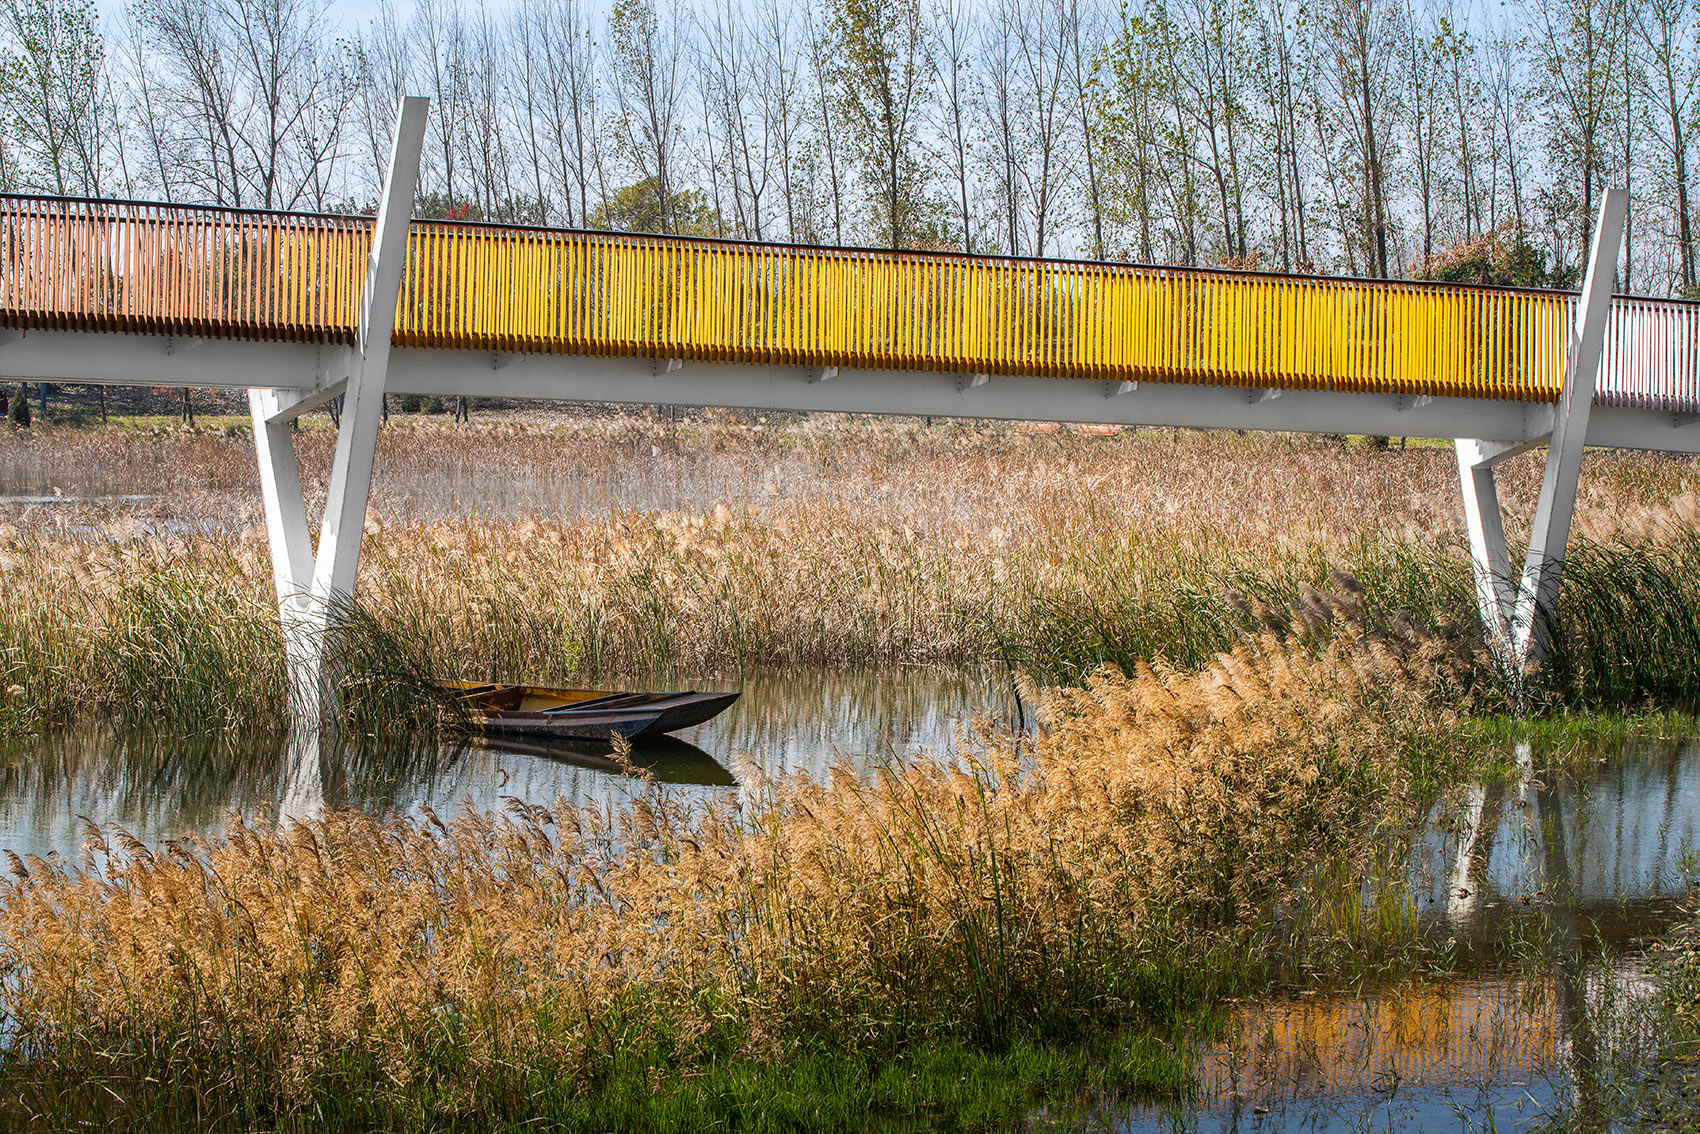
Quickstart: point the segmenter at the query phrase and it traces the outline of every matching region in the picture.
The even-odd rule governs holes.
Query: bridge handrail
[[[822,366],[848,366],[1552,401],[1561,387],[1575,294],[1541,290],[920,251],[852,249],[544,228],[477,222],[414,220],[394,341],[407,346],[622,355]],[[373,219],[365,216],[0,194],[0,322],[34,326],[349,342],[354,331]],[[1700,304],[1626,297],[1615,302],[1599,398],[1621,404],[1700,409]]]
[[[465,222],[415,221],[397,343],[502,350],[614,353],[748,362],[875,366],[948,371],[1521,398],[1551,400],[1559,390],[1568,328],[1563,294],[1406,281],[1362,281],[1203,269],[711,241],[691,238],[536,229]]]
[[[194,334],[224,337],[352,342],[371,235],[371,217],[300,214],[138,202],[113,202],[7,195],[0,198],[0,317],[56,328]]]

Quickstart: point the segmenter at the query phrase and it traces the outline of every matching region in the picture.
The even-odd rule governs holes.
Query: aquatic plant
[[[17,855],[0,894],[0,1012],[11,1036],[0,1065],[9,1117],[71,1112],[133,1125],[194,1107],[202,1125],[498,1126],[526,1119],[581,1122],[612,1083],[671,1081],[840,1053],[877,1061],[922,1049],[1012,1050],[1037,1039],[1082,1038],[1131,1021],[1164,1021],[1265,963],[1268,910],[1292,898],[1310,863],[1353,861],[1410,818],[1406,764],[1412,751],[1445,734],[1474,659],[1467,644],[1386,621],[1351,593],[1310,597],[1307,617],[1276,626],[1196,672],[1149,664],[1127,676],[1107,670],[1047,701],[1044,732],[1028,741],[986,729],[962,760],[905,759],[864,778],[841,766],[823,780],[766,780],[746,766],[741,800],[692,806],[658,786],[621,811],[511,801],[506,814],[383,821],[349,810],[289,826],[234,819],[224,836],[143,846],[124,832],[87,829],[83,868]]]
[[[1079,681],[1099,666],[1155,658],[1193,669],[1262,625],[1229,595],[1275,607],[1342,570],[1360,580],[1372,605],[1431,628],[1473,618],[1468,562],[1456,535],[1453,460],[1441,449],[1375,452],[1304,440],[1145,432],[1107,436],[824,418],[779,427],[720,417],[686,427],[633,415],[538,427],[487,425],[460,431],[402,424],[385,431],[360,580],[357,626],[343,644],[350,721],[361,733],[401,726],[431,676],[595,683],[656,680],[788,665],[1003,665],[1047,681]],[[200,434],[123,437],[58,429],[35,439],[0,438],[0,463],[47,470],[55,445],[88,462],[87,475],[173,491],[147,504],[26,509],[0,530],[0,681],[13,688],[0,727],[27,728],[85,713],[126,715],[179,728],[281,728],[284,700],[269,567],[245,438]],[[1679,702],[1692,696],[1700,621],[1700,541],[1682,536],[1700,515],[1689,461],[1595,455],[1590,461],[1551,683],[1569,701]],[[310,497],[329,460],[329,432],[309,429],[300,441]],[[1519,457],[1504,476],[1512,513],[1531,498],[1539,466]],[[478,512],[479,491],[512,514]]]

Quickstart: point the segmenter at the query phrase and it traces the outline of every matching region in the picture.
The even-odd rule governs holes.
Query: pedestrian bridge
[[[1538,650],[1568,527],[1583,442],[1700,453],[1700,304],[1609,295],[1627,196],[1608,192],[1582,293],[905,251],[870,251],[412,220],[426,100],[405,99],[377,218],[13,195],[0,198],[0,375],[13,379],[249,389],[284,618],[352,591],[379,412],[385,392],[1419,436],[1458,439],[1484,619],[1517,658]],[[1491,467],[1507,455],[1550,442],[1548,479],[1521,588],[1510,579]],[[288,422],[337,396],[346,398],[317,556],[306,527]]]
[[[1090,262],[843,249],[416,220],[409,225],[392,338],[394,346],[452,354],[390,363],[390,391],[446,392],[441,374],[458,367],[455,394],[515,393],[500,371],[523,358],[529,363],[526,395],[575,397],[573,357],[653,360],[678,371],[687,363],[789,368],[808,385],[843,370],[908,371],[967,380],[967,389],[1009,376],[1068,380],[1050,394],[1058,409],[1086,383],[1144,383],[1241,389],[1253,405],[1289,392],[1376,394],[1407,398],[1406,413],[1446,397],[1534,406],[1556,401],[1564,383],[1577,298],[1575,293]],[[374,218],[12,195],[0,197],[0,324],[31,333],[61,361],[19,342],[3,371],[14,377],[247,387],[259,362],[269,388],[317,391],[341,377],[338,354],[355,342]],[[1612,302],[1594,400],[1601,405],[1680,415],[1700,413],[1700,304],[1617,296]],[[69,355],[94,352],[88,333],[148,336],[167,362],[151,364],[134,340],[122,341],[132,373],[80,371]],[[208,353],[247,360],[238,372],[214,372],[192,354],[207,342],[295,344],[309,349]],[[711,401],[713,371],[694,371],[669,382],[670,401]],[[988,391],[956,406],[980,417]],[[558,392],[539,380],[547,368],[560,375]],[[1428,414],[1414,414],[1399,432],[1410,435]],[[1244,416],[1252,425],[1266,421],[1270,407]],[[1137,419],[1138,398],[1116,407]]]

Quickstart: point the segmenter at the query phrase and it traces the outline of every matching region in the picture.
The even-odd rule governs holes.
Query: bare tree
[[[1459,211],[1460,238],[1467,241],[1484,231],[1482,180],[1478,166],[1483,149],[1493,149],[1491,114],[1486,114],[1480,52],[1474,39],[1458,21],[1449,2],[1438,14],[1432,45],[1437,84],[1435,117],[1445,116],[1446,124],[1440,145],[1455,162]],[[1489,132],[1484,136],[1482,124],[1486,118]]]
[[[641,180],[652,184],[658,205],[662,232],[679,231],[675,202],[681,152],[681,113],[686,92],[682,74],[684,50],[679,28],[672,13],[663,19],[651,0],[616,0],[610,20],[615,86],[620,101],[619,127],[625,155],[634,163]]]
[[[510,176],[512,165],[509,150],[512,136],[505,85],[509,75],[506,38],[487,5],[481,5],[465,26],[463,68],[457,82],[465,104],[459,133],[455,140],[461,155],[461,166],[468,173],[469,192],[483,218],[510,222],[533,223],[542,221],[541,202],[517,197]]]
[[[0,94],[6,107],[7,147],[16,157],[4,171],[8,187],[37,186],[59,194],[97,194],[103,187],[111,110],[104,75],[105,52],[91,0],[7,0],[0,8],[0,19],[13,46],[0,54]]]
[[[1324,0],[1316,27],[1321,36],[1325,65],[1322,69],[1336,121],[1353,143],[1349,161],[1356,183],[1355,201],[1340,193],[1346,237],[1356,241],[1365,254],[1369,273],[1386,277],[1390,272],[1390,214],[1386,164],[1392,145],[1392,127],[1400,106],[1397,93],[1400,87],[1395,70],[1403,11],[1388,0]]]
[[[1427,25],[1424,13],[1418,13],[1407,6],[1403,30],[1405,39],[1403,54],[1409,110],[1407,126],[1411,146],[1421,227],[1420,263],[1427,264],[1434,258],[1437,229],[1443,222],[1439,214],[1445,189],[1438,151],[1441,143],[1437,106],[1438,91],[1441,84],[1440,54],[1443,40],[1438,32]]]
[[[960,245],[965,252],[975,252],[975,226],[970,207],[970,189],[974,174],[972,137],[975,96],[972,55],[973,29],[973,9],[968,0],[938,0],[933,12],[934,38],[938,46],[935,77],[941,95],[935,105],[939,117],[935,129],[937,160],[950,178]]]
[[[990,140],[986,161],[991,168],[1003,251],[1014,256],[1022,253],[1021,220],[1025,185],[1021,172],[1025,164],[1028,140],[1020,128],[1019,64],[1012,4],[999,3],[983,23],[981,55],[985,76],[984,127]]]
[[[1489,150],[1493,155],[1490,165],[1490,211],[1488,227],[1498,229],[1505,215],[1521,238],[1528,226],[1525,214],[1526,160],[1524,138],[1529,115],[1523,87],[1518,78],[1518,41],[1508,29],[1501,28],[1488,41],[1490,99],[1493,110],[1493,140]]]
[[[1627,41],[1623,0],[1535,0],[1533,7],[1533,90],[1546,106],[1543,121],[1546,151],[1553,178],[1545,200],[1557,256],[1562,263],[1579,263],[1593,220],[1598,196],[1612,176],[1611,140],[1622,106],[1621,57]]]
[[[1060,148],[1067,119],[1062,101],[1064,78],[1057,4],[1049,2],[1016,6],[1020,0],[1003,0],[1013,11],[1009,26],[1015,30],[1021,91],[1022,127],[1027,136],[1029,159],[1021,169],[1031,216],[1031,248],[1034,255],[1045,256],[1053,238],[1063,181]]]
[[[355,42],[355,80],[351,111],[356,129],[365,142],[362,152],[363,162],[370,173],[363,186],[366,200],[375,202],[378,192],[377,171],[384,169],[397,109],[402,98],[410,92],[412,80],[412,55],[405,32],[392,5],[384,4],[379,9],[370,31]]]
[[[926,205],[926,175],[917,151],[917,133],[923,121],[932,66],[920,0],[836,0],[831,10],[831,77],[861,163],[870,198],[876,241],[894,247],[906,247],[924,234]]]
[[[1101,10],[1087,0],[1057,0],[1060,6],[1059,28],[1063,42],[1062,62],[1074,108],[1087,201],[1087,212],[1090,229],[1089,251],[1092,257],[1103,260],[1108,254],[1105,230],[1105,200],[1099,129],[1102,119],[1091,111],[1094,103],[1104,96],[1098,71],[1106,53]]]
[[[451,209],[462,202],[467,188],[459,174],[460,139],[469,113],[465,82],[468,69],[465,21],[457,0],[419,0],[410,34],[423,56],[415,73],[415,81],[422,81],[431,100],[430,141],[423,164],[428,169],[434,165],[441,197]]]
[[[741,6],[731,0],[714,0],[714,7],[700,19],[697,48],[708,130],[719,135],[723,162],[712,162],[711,177],[723,164],[728,173],[733,216],[738,234],[762,239],[767,229],[765,199],[775,174],[769,116],[759,111],[758,64]]]
[[[1271,186],[1281,226],[1276,241],[1283,270],[1304,269],[1311,263],[1306,217],[1308,197],[1307,181],[1301,169],[1301,132],[1303,127],[1300,91],[1304,58],[1297,45],[1298,28],[1297,15],[1286,0],[1268,0],[1259,21],[1257,56],[1257,86],[1267,114],[1267,180]]]
[[[805,6],[804,11],[809,22],[807,39],[815,88],[814,110],[817,123],[819,151],[824,160],[835,244],[844,245],[847,217],[845,195],[844,150],[838,102],[829,88],[829,62],[834,48],[830,40],[830,30],[814,23],[812,6]]]
[[[590,26],[577,0],[534,0],[528,12],[537,32],[541,61],[541,108],[543,133],[548,140],[552,175],[562,186],[568,204],[564,215],[568,224],[586,225],[592,210],[592,193],[600,207],[607,199],[604,158],[602,104],[599,96],[598,55]]]
[[[144,0],[132,9],[140,101],[159,115],[146,128],[158,132],[149,147],[158,158],[161,181],[224,204],[279,208],[322,205],[332,189],[352,87],[352,63],[339,44],[324,40],[318,29],[329,8],[324,0]]]
[[[1676,286],[1684,293],[1693,294],[1700,288],[1691,197],[1691,155],[1694,133],[1700,114],[1700,8],[1691,0],[1642,0],[1635,22],[1635,48],[1641,62],[1639,73],[1644,92],[1649,136],[1657,142],[1653,165],[1660,194],[1672,215],[1677,266]]]
[[[153,147],[162,159],[161,180],[222,204],[244,204],[243,181],[237,174],[239,163],[238,80],[233,65],[222,47],[219,23],[212,7],[197,0],[143,0],[133,8],[139,67],[138,82],[149,91],[143,96],[159,116],[147,125],[159,134]]]
[[[1244,177],[1240,149],[1247,116],[1243,64],[1251,52],[1244,25],[1247,12],[1236,0],[1188,0],[1177,7],[1176,41],[1184,55],[1177,70],[1176,111],[1189,119],[1200,145],[1188,155],[1201,166],[1214,185],[1221,222],[1222,248],[1227,257],[1245,257],[1249,251],[1244,203]]]
[[[798,42],[798,20],[794,0],[765,0],[757,12],[756,96],[765,134],[769,140],[778,170],[785,213],[785,228],[790,239],[812,239],[813,225],[804,219],[811,213],[807,173],[808,162],[805,132],[806,97],[803,86],[806,51]]]

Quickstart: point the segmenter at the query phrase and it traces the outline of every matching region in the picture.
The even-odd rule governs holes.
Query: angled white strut
[[[292,419],[326,399],[289,391],[250,389],[249,396],[269,538],[296,721],[317,723],[321,709],[324,634],[340,606],[353,595],[398,299],[419,172],[428,103],[426,97],[403,98],[368,262],[355,346],[351,349],[334,458],[316,554],[312,547],[291,431]]]
[[[1519,671],[1543,661],[1555,613],[1566,547],[1572,521],[1580,470],[1601,360],[1603,342],[1629,199],[1627,189],[1607,189],[1602,199],[1593,242],[1569,346],[1563,391],[1555,408],[1546,464],[1521,578],[1513,582],[1494,476],[1494,464],[1530,446],[1460,438],[1456,445],[1479,609],[1491,644],[1507,667]]]

